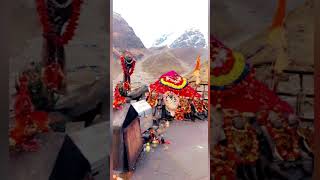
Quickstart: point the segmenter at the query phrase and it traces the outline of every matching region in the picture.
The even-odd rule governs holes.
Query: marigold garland
[[[61,87],[64,77],[64,75],[62,71],[61,67],[59,63],[52,63],[48,65],[45,68],[43,80],[44,83],[49,90],[57,90]]]
[[[40,21],[43,27],[43,35],[46,39],[51,38],[53,38],[54,42],[59,45],[61,46],[67,44],[72,38],[74,36],[75,30],[78,24],[77,22],[79,18],[81,5],[83,2],[83,0],[73,0],[72,5],[71,3],[72,9],[72,13],[65,30],[62,35],[55,35],[53,29],[53,25],[49,18],[47,4],[44,0],[36,0],[36,4],[38,13],[40,18]],[[51,36],[54,35],[53,37]]]
[[[150,105],[152,108],[156,106],[158,102],[158,98],[159,94],[157,93],[156,92],[154,96],[152,92],[148,94],[147,101]]]
[[[315,144],[314,129],[309,127],[308,128],[304,128],[300,127],[297,131],[298,135],[302,137],[303,139],[304,144],[308,150],[308,151],[312,153],[314,152]]]
[[[184,110],[182,107],[178,107],[176,111],[175,112],[175,117],[174,115],[175,120],[184,120],[185,111]]]
[[[9,130],[9,137],[10,147],[16,148],[20,148],[25,151],[33,151],[37,149],[38,145],[34,138],[35,135],[39,133],[48,132],[49,130],[49,121],[47,112],[37,111],[34,110],[28,90],[27,86],[28,82],[28,78],[23,75],[20,79],[20,85],[18,93],[15,99],[15,103],[14,107],[15,113],[15,126]]]
[[[129,76],[131,76],[133,74],[135,67],[136,61],[134,61],[132,62],[132,66],[130,70],[129,71],[128,73],[125,63],[125,59],[122,55],[121,58],[120,57],[122,67],[123,73]]]
[[[240,156],[239,163],[248,164],[255,164],[255,163],[259,157],[259,144],[257,139],[256,132],[253,128],[246,124],[245,129],[243,130],[239,130],[233,127],[229,127],[225,128],[225,132],[229,143],[230,143],[235,147],[239,147],[241,150],[243,154]]]
[[[185,88],[188,83],[186,78],[182,78],[182,80],[179,85],[177,83],[177,85],[169,81],[166,81],[168,80],[164,77],[163,77],[159,79],[161,80],[160,81],[162,84],[172,88],[175,89],[179,90]]]
[[[115,89],[114,91],[114,95],[113,108],[117,110],[118,110],[122,109],[122,105],[126,103],[126,98],[122,96],[121,96],[119,87],[120,85],[121,84],[117,84]]]
[[[181,99],[180,97],[180,104],[183,109],[185,113],[191,113],[191,106],[188,100],[188,99],[182,97]]]
[[[129,91],[131,91],[131,86],[129,82],[127,81],[123,83],[123,86],[124,90],[128,92]]]
[[[217,180],[224,180],[222,179],[229,180],[235,180],[236,178],[237,157],[233,147],[229,145],[230,146],[215,145],[211,151],[210,150],[211,159],[210,157],[211,175]]]
[[[200,113],[204,112],[205,110],[205,102],[204,104],[203,100],[198,99],[194,99],[193,102],[197,112]]]
[[[234,58],[235,60],[231,70],[227,74],[219,75],[221,74],[219,73],[214,73],[219,69],[215,68],[212,70],[211,79],[211,85],[216,86],[223,86],[230,85],[234,82],[240,77],[244,70],[246,65],[243,55],[242,55],[239,53],[233,53]],[[219,74],[218,76],[215,75]]]
[[[270,122],[269,121],[266,125],[268,131],[271,137],[275,143],[276,152],[280,159],[287,161],[294,161],[298,159],[301,155],[299,149],[299,140],[296,128],[290,128],[286,122],[283,122],[284,126],[283,128],[279,129],[274,128]]]

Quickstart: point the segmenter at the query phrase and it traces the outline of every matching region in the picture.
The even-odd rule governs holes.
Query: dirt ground
[[[126,179],[135,180],[142,180],[146,179],[161,180],[209,180],[209,162],[208,129],[208,121],[199,121],[194,122],[186,121],[176,121],[172,122],[164,134],[164,138],[170,141],[170,144],[162,145],[152,148],[150,152],[142,152],[136,166],[135,171],[121,175]]]

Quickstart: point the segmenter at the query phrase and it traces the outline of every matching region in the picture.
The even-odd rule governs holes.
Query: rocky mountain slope
[[[196,58],[197,56],[201,56],[201,60],[202,62],[208,60],[208,49],[204,48],[173,48],[169,50],[176,58],[183,60],[183,62],[187,65],[191,67],[195,64]]]
[[[156,78],[160,77],[161,75],[171,70],[175,70],[177,73],[181,74],[186,73],[188,69],[183,61],[182,61],[176,57],[171,53],[168,51],[149,56],[148,58],[144,60],[143,65],[142,63],[143,70],[151,75]]]
[[[112,33],[113,41],[113,45],[115,48],[126,49],[130,49],[135,48],[133,49],[140,48],[145,48],[144,44],[142,42],[139,37],[138,38],[131,26],[127,23],[125,19],[122,18],[120,14],[114,12],[113,15],[113,35]]]

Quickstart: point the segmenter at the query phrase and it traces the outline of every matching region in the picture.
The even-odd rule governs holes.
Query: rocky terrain
[[[208,60],[208,53],[209,53],[207,48],[192,48],[188,47],[190,48],[171,48],[169,51],[177,58],[183,60],[184,63],[190,67],[193,68],[195,63],[195,60],[198,55],[201,56],[201,61],[203,62]]]
[[[153,76],[155,77],[159,77],[163,74],[171,70],[175,70],[177,73],[181,74],[185,73],[188,69],[188,68],[181,59],[176,58],[173,54],[168,51],[167,52],[163,52],[159,54],[152,55],[146,59],[145,60],[142,65],[144,71],[149,73]]]
[[[113,35],[112,33],[113,41],[113,46],[116,48],[128,49],[135,48],[145,48],[145,47],[139,37],[137,37],[133,29],[129,25],[121,16],[120,14],[114,12],[113,15],[113,24],[112,22],[113,28]]]

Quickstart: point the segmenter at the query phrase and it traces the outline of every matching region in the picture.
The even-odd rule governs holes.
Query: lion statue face
[[[163,96],[163,100],[167,110],[174,116],[174,113],[178,107],[180,103],[180,101],[179,97],[175,94],[171,92],[167,91],[169,92],[166,92]]]

